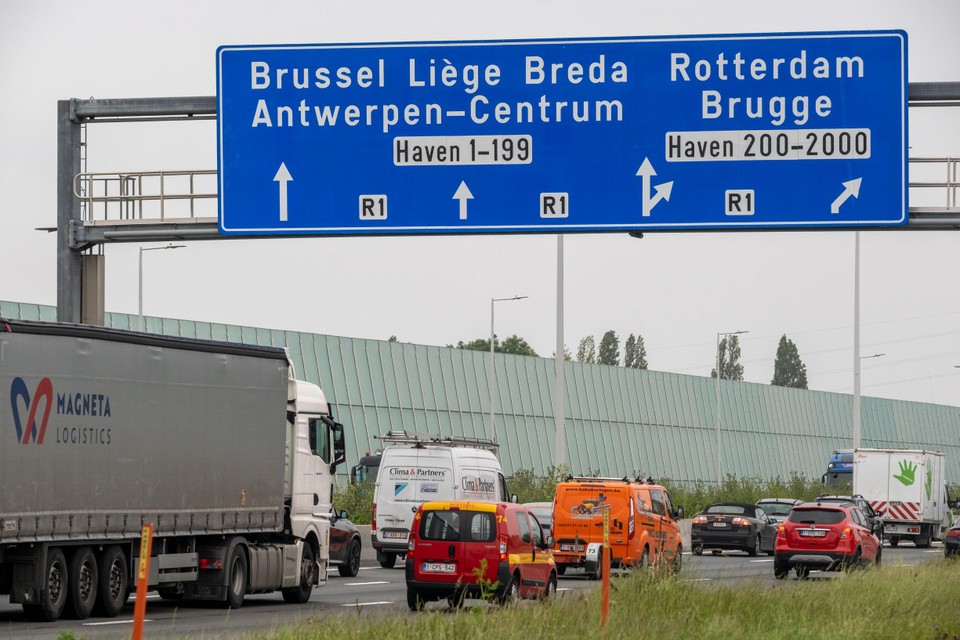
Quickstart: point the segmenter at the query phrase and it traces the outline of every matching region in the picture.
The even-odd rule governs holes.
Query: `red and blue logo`
[[[18,442],[29,444],[31,440],[37,444],[42,444],[44,439],[50,414],[53,407],[53,386],[50,378],[43,378],[38,384],[32,399],[27,385],[22,378],[16,377],[11,384],[11,399],[12,413],[17,435]],[[27,416],[26,424],[21,422],[21,399]],[[39,429],[36,422],[40,406],[43,401],[43,411]]]

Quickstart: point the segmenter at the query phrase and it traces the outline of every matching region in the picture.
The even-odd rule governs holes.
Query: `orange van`
[[[585,477],[570,477],[558,484],[555,495],[553,516],[554,554],[558,574],[562,575],[567,567],[581,567],[592,577],[599,578],[601,569],[604,513],[609,513],[609,536],[612,566],[643,567],[649,564],[668,564],[678,571],[682,560],[682,544],[678,520],[683,517],[683,507],[674,509],[667,490],[663,486],[639,480]]]

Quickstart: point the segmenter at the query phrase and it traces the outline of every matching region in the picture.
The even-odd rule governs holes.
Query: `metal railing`
[[[943,206],[948,210],[956,210],[958,206],[958,195],[960,191],[960,158],[935,158],[919,157],[909,159],[911,169],[917,168],[916,172],[911,170],[911,178],[915,177],[924,179],[910,180],[909,185],[911,189],[931,190],[936,189],[943,190],[944,194]],[[934,178],[938,174],[943,176],[943,180]],[[928,176],[935,179],[927,180]],[[932,168],[929,172],[926,167]]]
[[[81,173],[74,177],[73,193],[81,201],[84,222],[90,224],[100,222],[134,222],[197,221],[202,218],[216,218],[217,174],[215,170],[155,171],[120,173]]]
[[[81,173],[74,178],[73,193],[82,203],[83,219],[86,224],[129,222],[206,222],[217,217],[216,203],[217,193],[217,170],[156,171],[121,173]],[[956,212],[960,209],[960,158],[942,158],[920,157],[910,158],[911,194],[912,210]]]

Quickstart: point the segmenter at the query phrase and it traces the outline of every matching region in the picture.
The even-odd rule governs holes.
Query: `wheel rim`
[[[89,560],[83,563],[81,567],[77,585],[78,587],[80,598],[85,602],[91,598],[93,585],[93,569]]]
[[[110,566],[108,581],[109,594],[112,601],[116,601],[120,599],[123,585],[123,572],[120,561],[118,559],[114,559]]]
[[[359,570],[361,551],[360,546],[358,543],[354,543],[351,548],[350,560],[349,565],[351,570],[355,575]]]
[[[50,601],[55,603],[60,601],[64,594],[64,567],[58,562],[54,562],[51,566],[48,574],[47,587],[48,597]]]
[[[761,542],[759,536],[758,536],[755,541],[755,555],[759,555],[761,551]]]

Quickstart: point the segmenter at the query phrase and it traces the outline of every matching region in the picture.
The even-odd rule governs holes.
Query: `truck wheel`
[[[563,564],[556,564],[557,574],[560,576],[564,575],[567,568],[567,566]]]
[[[116,617],[127,602],[129,591],[129,578],[128,565],[123,551],[117,546],[110,546],[100,556],[98,564],[99,588],[95,610],[100,615],[107,617]]]
[[[282,590],[282,595],[285,602],[295,604],[302,604],[308,601],[312,592],[313,584],[313,578],[315,569],[314,552],[312,546],[308,544],[304,544],[302,555],[300,582],[299,586],[295,588]]]
[[[89,546],[78,547],[71,557],[69,571],[69,588],[68,592],[69,612],[72,617],[82,620],[88,618],[92,612],[96,601],[99,588],[98,583],[98,570],[95,556]]]
[[[358,575],[360,566],[361,550],[361,544],[359,540],[353,540],[350,544],[346,558],[343,564],[338,566],[338,571],[341,576],[346,577],[354,577]]]
[[[900,539],[898,536],[890,536],[888,539],[890,547],[895,548],[898,546]]]
[[[67,581],[68,575],[67,564],[63,552],[58,548],[49,548],[47,554],[42,589],[41,602],[37,604],[23,604],[23,608],[28,617],[34,620],[50,622],[59,619],[65,607],[67,600]]]
[[[396,565],[397,555],[392,553],[385,553],[377,552],[377,559],[379,563],[382,568],[391,569]]]
[[[239,609],[242,605],[246,591],[247,584],[247,558],[242,544],[237,544],[233,546],[227,566],[228,576],[226,605],[232,609]]]

